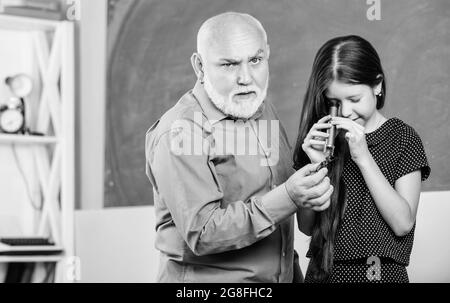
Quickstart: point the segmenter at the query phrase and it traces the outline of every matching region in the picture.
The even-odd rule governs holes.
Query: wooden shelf
[[[62,21],[44,19],[29,17],[11,15],[3,13],[0,13],[0,26],[2,29],[17,30],[29,31],[30,30],[43,30],[45,31],[50,30],[54,30]]]
[[[23,256],[11,255],[13,256],[4,255],[0,256],[0,263],[28,263],[39,262],[37,263],[44,262],[58,262],[64,259],[66,255],[35,255]]]
[[[58,138],[56,137],[40,136],[20,135],[16,135],[0,134],[0,143],[4,143],[11,144],[9,143],[24,144],[53,144],[58,143]]]

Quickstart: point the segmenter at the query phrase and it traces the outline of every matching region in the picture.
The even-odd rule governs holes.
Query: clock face
[[[8,109],[1,113],[0,114],[0,127],[4,133],[17,133],[22,128],[24,120],[24,118],[21,112],[15,109]]]

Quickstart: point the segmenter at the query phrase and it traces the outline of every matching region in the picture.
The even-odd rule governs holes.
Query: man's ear
[[[270,46],[271,45],[267,44],[267,59],[271,58],[270,57]]]
[[[191,63],[198,80],[202,83],[203,83],[204,75],[204,71],[203,62],[201,57],[200,54],[196,53],[194,53],[191,57]]]

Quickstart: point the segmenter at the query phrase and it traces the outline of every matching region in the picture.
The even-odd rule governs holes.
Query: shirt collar
[[[202,84],[198,81],[197,82],[194,87],[192,92],[195,98],[199,103],[204,113],[209,121],[213,124],[218,122],[228,117],[218,109],[212,102],[208,96]]]
[[[245,119],[237,119],[233,117],[226,115],[215,106],[210,99],[205,90],[202,84],[198,80],[192,91],[194,96],[199,103],[204,113],[209,121],[213,124],[225,119],[243,120]],[[255,120],[259,119],[262,115],[264,111],[266,102],[264,101],[255,114],[247,120]]]

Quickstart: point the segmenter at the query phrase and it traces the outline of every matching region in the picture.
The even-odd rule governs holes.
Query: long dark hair
[[[315,58],[307,90],[304,99],[297,141],[294,153],[294,167],[298,169],[311,162],[301,147],[303,142],[312,126],[321,118],[328,115],[329,106],[325,94],[328,87],[334,80],[349,84],[363,84],[374,87],[382,82],[382,95],[377,97],[377,109],[381,109],[384,105],[386,93],[385,77],[378,54],[371,44],[360,36],[351,36],[337,37],[325,43],[318,52]],[[310,250],[312,254],[310,269],[315,279],[322,280],[328,277],[333,266],[334,246],[337,230],[345,211],[346,190],[345,185],[341,177],[345,164],[349,157],[348,145],[341,131],[335,139],[335,153],[336,159],[329,165],[329,175],[331,182],[334,186],[330,207],[325,211],[316,213],[310,246]]]

